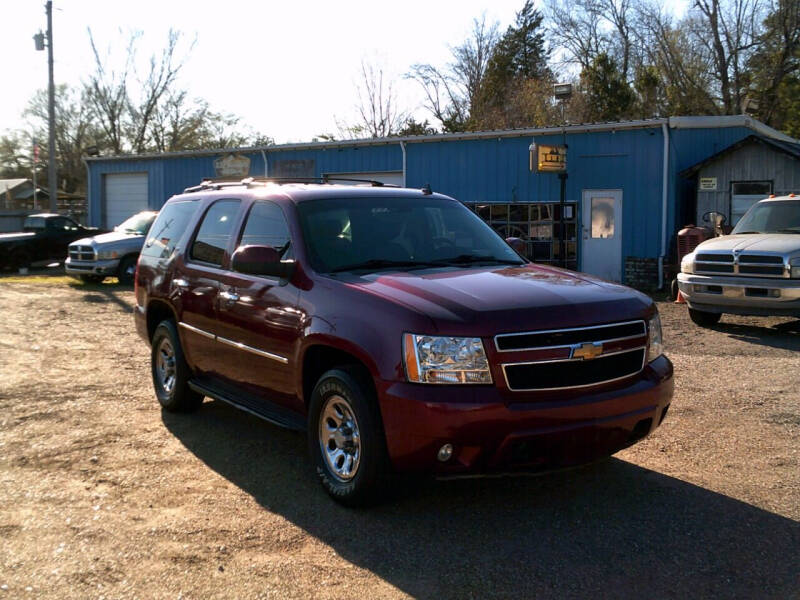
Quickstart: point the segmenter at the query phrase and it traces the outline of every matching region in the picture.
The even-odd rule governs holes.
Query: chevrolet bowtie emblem
[[[581,358],[584,360],[590,360],[602,354],[603,352],[603,345],[594,343],[584,343],[584,344],[573,346],[572,358]]]

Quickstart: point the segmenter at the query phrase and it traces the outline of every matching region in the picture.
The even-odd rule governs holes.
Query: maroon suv
[[[259,182],[248,180],[237,184],[207,182],[169,200],[152,226],[140,258],[136,279],[136,328],[152,347],[152,372],[157,398],[166,411],[196,410],[205,396],[221,400],[279,425],[306,431],[313,464],[325,489],[342,503],[357,504],[373,499],[392,472],[426,472],[441,476],[560,467],[586,462],[614,453],[648,435],[663,421],[673,394],[672,365],[663,354],[659,314],[650,298],[629,288],[558,268],[530,264],[462,203],[431,191],[369,186]]]

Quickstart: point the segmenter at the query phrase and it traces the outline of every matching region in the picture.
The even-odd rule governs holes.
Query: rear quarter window
[[[172,253],[177,243],[185,231],[199,205],[198,201],[183,201],[166,204],[161,210],[158,216],[149,230],[149,234],[141,253],[142,255],[157,258],[168,258]]]

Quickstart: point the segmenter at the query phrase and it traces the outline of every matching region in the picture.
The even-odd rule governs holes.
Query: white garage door
[[[402,172],[388,171],[390,172],[361,172],[339,173],[326,173],[326,177],[334,178],[338,177],[350,179],[355,179],[377,181],[387,184],[394,185],[402,187],[403,183],[403,176]],[[333,183],[345,185],[358,185],[360,182],[340,181],[333,181]]]
[[[105,196],[104,227],[111,228],[118,225],[129,217],[144,210],[148,210],[148,180],[146,172],[135,174],[106,174],[105,179]]]

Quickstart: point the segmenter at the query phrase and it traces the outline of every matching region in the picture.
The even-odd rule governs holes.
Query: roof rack
[[[277,184],[307,183],[316,184],[325,184],[340,181],[352,182],[370,185],[373,187],[400,187],[395,185],[375,180],[339,177],[331,177],[324,175],[320,177],[303,178],[293,177],[275,177],[251,176],[243,179],[219,178],[204,178],[199,185],[189,187],[185,188],[183,193],[191,193],[208,190],[217,190],[229,187],[241,187],[239,186],[251,187],[257,185],[265,185],[270,183]]]

